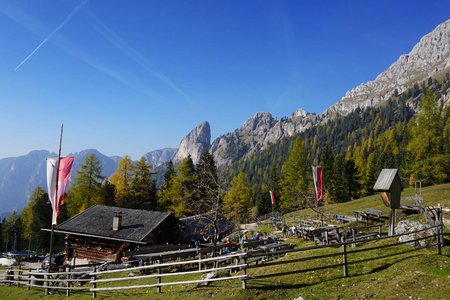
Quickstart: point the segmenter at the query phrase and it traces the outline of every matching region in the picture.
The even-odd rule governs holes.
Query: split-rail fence
[[[443,241],[443,226],[442,221],[440,224],[418,231],[390,236],[373,237],[365,240],[346,240],[344,236],[338,244],[314,246],[290,249],[268,244],[258,250],[234,253],[213,257],[201,255],[197,258],[188,258],[188,260],[177,260],[169,262],[159,261],[155,263],[123,269],[111,270],[103,270],[94,266],[90,271],[71,269],[66,272],[55,272],[49,273],[18,267],[10,268],[0,273],[1,278],[0,283],[12,286],[43,289],[47,293],[64,293],[68,295],[72,293],[91,293],[93,298],[99,293],[105,293],[116,290],[156,288],[156,292],[160,292],[164,286],[195,284],[200,285],[216,281],[233,280],[240,281],[244,290],[252,280],[334,268],[342,268],[342,273],[345,278],[349,275],[349,267],[353,265],[420,250],[424,247],[416,247],[404,248],[400,251],[378,256],[365,255],[366,258],[357,257],[358,253],[371,251],[405,244],[418,243],[423,240],[433,240],[427,245],[437,248],[438,254],[442,254]],[[324,264],[311,268],[301,269],[293,268],[289,271],[255,275],[247,274],[249,270],[257,268],[265,268],[277,265],[299,263],[309,260],[315,260]],[[386,239],[390,239],[395,241],[388,241],[379,245],[372,244],[367,247],[352,247],[355,243],[359,245]],[[398,242],[399,236],[415,234],[421,236],[405,241]],[[334,249],[331,253],[316,255],[314,251],[326,248]],[[327,258],[338,257],[339,263],[329,264]],[[305,256],[286,256],[287,254],[305,252]],[[197,275],[203,275],[201,279],[192,279]],[[285,259],[274,259],[285,255]]]

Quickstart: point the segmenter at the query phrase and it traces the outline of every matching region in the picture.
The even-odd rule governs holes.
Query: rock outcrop
[[[194,129],[184,138],[183,138],[177,151],[173,158],[173,162],[176,163],[182,162],[180,161],[190,155],[195,165],[199,162],[201,155],[203,151],[209,149],[211,145],[211,134],[209,122],[205,121],[201,123]]]
[[[288,137],[302,132],[318,123],[319,119],[317,115],[307,113],[303,110],[299,109],[289,117],[280,121],[273,118],[271,114],[267,112],[257,113],[251,118],[246,121],[240,128],[231,133],[226,134],[219,137],[212,143],[211,152],[218,167],[230,164],[233,161],[250,156],[254,153],[265,149],[269,145],[275,143],[284,137]]]
[[[424,36],[415,46],[409,54],[401,55],[399,59],[372,81],[362,84],[347,92],[339,102],[329,108],[324,114],[328,118],[338,115],[345,115],[351,112],[358,107],[363,108],[376,105],[387,100],[396,91],[401,93],[416,83],[423,81],[439,73],[450,71],[450,20],[448,20],[438,26],[430,33]]]

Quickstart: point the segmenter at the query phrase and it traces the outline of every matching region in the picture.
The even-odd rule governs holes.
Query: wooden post
[[[70,291],[71,283],[70,279],[72,279],[71,272],[71,268],[69,265],[66,270],[68,270],[67,273],[66,279],[67,285],[66,294],[67,298],[70,294]]]
[[[389,224],[389,231],[388,235],[391,236],[395,234],[395,223],[396,213],[395,209],[393,209],[391,208]]]
[[[346,243],[344,235],[341,239],[342,246],[343,264],[343,271],[344,277],[348,277],[347,257],[346,247]]]
[[[46,274],[43,278],[44,278],[45,294],[45,295],[49,295],[49,287],[48,289],[49,284],[49,280],[48,276],[50,275]]]
[[[28,285],[27,290],[30,290],[31,286],[31,270],[33,269],[29,268],[28,273],[29,271],[28,276]]]
[[[442,255],[443,237],[443,219],[442,208],[440,204],[438,204],[437,215],[437,220],[439,224],[439,226],[437,230],[437,237],[438,255]]]
[[[247,268],[246,263],[247,265],[247,259],[245,256],[244,259],[243,274],[244,276],[242,280],[242,289],[246,289],[246,282]]]
[[[201,261],[202,257],[201,253],[202,252],[198,251],[199,266],[199,271],[201,271],[202,267]]]
[[[13,275],[12,267],[8,267],[7,271],[5,272],[7,272],[7,276],[8,286],[11,287],[12,283],[11,281],[13,280],[12,273]]]
[[[20,287],[21,276],[22,274],[21,264],[19,263],[18,269],[18,273],[16,286],[19,287]]]
[[[97,272],[97,267],[94,267],[93,277],[92,275],[91,280],[92,282],[93,280],[92,284],[92,288],[95,289],[96,287],[96,282],[95,284],[96,277],[97,277],[95,273]],[[93,298],[96,298],[96,292],[97,291],[93,290],[92,295]]]
[[[159,276],[157,277],[156,278],[156,283],[159,284],[161,283],[161,277]],[[159,285],[157,285],[157,293],[161,293],[161,286]],[[157,274],[161,274],[161,268],[159,267],[157,267]],[[159,260],[157,260],[157,263],[158,265],[162,262]]]

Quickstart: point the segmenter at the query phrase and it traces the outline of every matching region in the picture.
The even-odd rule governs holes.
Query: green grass
[[[416,248],[404,245],[352,254],[348,258],[349,262],[373,257],[386,256],[382,259],[350,265],[348,269],[349,277],[343,277],[342,267],[311,272],[293,274],[247,281],[247,290],[242,289],[240,280],[216,282],[208,286],[198,287],[194,284],[162,287],[162,293],[156,294],[156,288],[106,292],[98,292],[97,297],[101,299],[174,299],[178,300],[201,299],[293,299],[301,296],[306,299],[447,299],[450,294],[450,243],[448,235],[442,255],[437,255],[437,248],[420,249],[416,251],[390,256],[389,254],[410,251]],[[378,196],[372,196],[346,203],[329,205],[321,208],[327,214],[340,214],[353,215],[353,210],[361,210],[368,208],[381,209],[386,215],[389,211]],[[312,268],[326,264],[336,264],[341,262],[341,256],[319,260],[315,259],[291,264],[270,266],[247,270],[250,276],[279,273]],[[0,286],[0,299],[67,299],[64,293],[44,296],[44,290]],[[423,193],[425,205],[435,205],[440,202],[444,207],[450,207],[450,184],[424,188]],[[278,260],[281,261],[321,254],[338,253],[340,248],[331,247],[313,251],[292,253]],[[287,217],[292,220],[306,216],[314,216],[311,209],[290,213]],[[393,240],[383,240],[358,246],[354,248],[349,247],[348,251],[389,243]],[[303,247],[313,243],[289,238],[287,241]],[[70,299],[90,299],[92,294],[75,294],[70,295]],[[183,277],[186,280],[200,279],[200,274]],[[414,192],[407,188],[402,195],[407,195]],[[148,284],[155,283],[154,278],[144,282]],[[271,228],[265,225],[264,230],[268,231]],[[137,281],[132,284],[142,283],[145,281]],[[168,282],[165,277],[162,282]]]

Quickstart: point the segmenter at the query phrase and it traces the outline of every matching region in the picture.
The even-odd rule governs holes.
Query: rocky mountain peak
[[[328,118],[336,115],[346,115],[358,107],[364,108],[376,105],[381,102],[388,100],[396,89],[401,94],[415,83],[420,82],[439,73],[448,71],[450,68],[450,19],[435,28],[433,31],[421,38],[420,42],[414,46],[410,53],[401,55],[397,61],[373,80],[360,85],[347,92],[339,102],[329,108],[324,114]]]
[[[202,152],[210,147],[211,143],[211,135],[210,126],[208,122],[204,121],[195,128],[184,138],[182,140],[178,149],[173,158],[174,163],[179,163],[183,159],[190,155],[195,165],[199,162]]]
[[[251,118],[246,121],[242,126],[246,131],[251,132],[259,128],[265,128],[267,129],[272,127],[275,121],[271,114],[267,112],[258,112]]]

